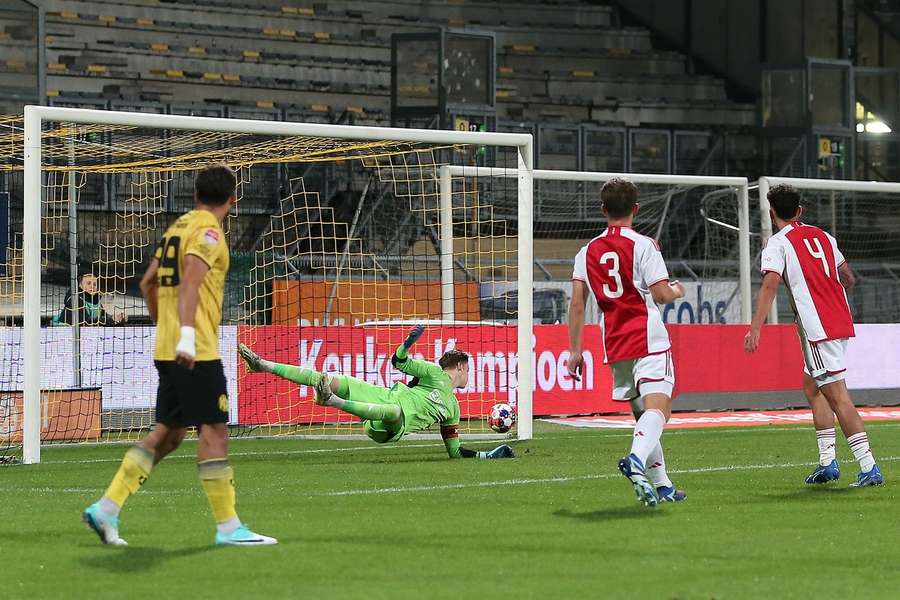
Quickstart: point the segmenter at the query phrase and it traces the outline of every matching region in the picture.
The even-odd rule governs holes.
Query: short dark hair
[[[463,363],[468,363],[469,359],[469,355],[467,353],[454,349],[446,352],[439,360],[439,366],[443,369],[453,368]]]
[[[602,186],[600,194],[602,206],[605,208],[607,216],[611,218],[623,218],[631,214],[637,202],[638,192],[637,186],[628,179],[620,177],[615,177],[610,179]]]
[[[195,179],[195,189],[197,200],[201,203],[212,206],[220,206],[226,204],[235,193],[237,183],[234,171],[225,164],[219,163],[210,165],[200,170]]]
[[[779,218],[785,220],[789,220],[795,217],[800,204],[800,192],[794,187],[787,184],[778,184],[770,189],[767,194],[767,198],[771,207]]]

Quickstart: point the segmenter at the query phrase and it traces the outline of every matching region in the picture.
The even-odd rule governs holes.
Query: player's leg
[[[845,381],[841,379],[821,386],[820,389],[837,417],[852,452],[860,467],[860,472],[853,486],[882,485],[883,477],[872,454],[867,434],[860,416],[850,397]]]
[[[390,399],[390,390],[349,376],[334,376],[322,373],[319,384],[315,386],[316,402],[321,405],[334,407],[359,417],[364,420],[381,421],[395,428],[402,420],[402,411],[399,405]]]
[[[648,448],[641,447],[641,455],[634,452],[635,447],[632,443],[632,452],[619,461],[618,466],[621,473],[631,482],[634,492],[641,503],[647,506],[654,506],[658,503],[659,499],[654,486],[647,477],[646,466],[650,450],[655,446],[659,436],[658,436]],[[615,362],[611,366],[613,377],[613,400],[626,401],[641,396],[638,389],[637,382],[638,365],[642,359]],[[646,435],[640,428],[648,417],[649,409],[640,416],[635,426],[634,435],[635,440]]]
[[[364,432],[368,437],[377,443],[382,444],[396,441],[402,437],[403,433],[402,428],[398,428],[397,423],[388,423],[382,420],[364,420]]]
[[[400,407],[389,402],[387,398],[387,390],[348,376],[332,376],[309,369],[265,360],[244,345],[240,343],[238,351],[244,359],[249,372],[268,372],[302,385],[307,385],[316,388],[316,402],[321,405],[334,407],[367,420],[382,420],[393,423],[398,422],[402,417]]]
[[[636,421],[631,451],[627,458],[633,466],[635,462],[646,466],[645,471],[654,488],[657,500],[670,501],[678,501],[686,499],[686,494],[675,489],[668,477],[665,468],[665,459],[661,443],[661,438],[664,427],[671,413],[671,401],[675,380],[671,352],[666,352],[640,358],[634,362],[632,377],[643,405],[643,412]]]
[[[820,461],[812,473],[806,477],[806,484],[821,484],[836,480],[840,477],[839,465],[836,459],[835,449],[836,447],[835,416],[828,401],[820,391],[816,382],[808,373],[804,373],[804,394],[812,410]]]
[[[118,518],[121,510],[128,498],[137,491],[147,481],[154,466],[179,445],[184,438],[187,429],[179,425],[180,414],[171,369],[174,363],[158,362],[156,366],[159,374],[159,382],[156,407],[157,423],[152,431],[136,445],[127,451],[105,494],[96,502],[87,508],[83,514],[83,520],[100,538],[105,544],[126,545],[118,534]]]
[[[314,370],[287,364],[279,363],[264,359],[250,349],[244,344],[239,344],[238,348],[238,352],[244,360],[249,372],[267,372],[302,385],[314,386],[318,384],[321,378],[321,374]]]
[[[178,391],[185,422],[198,427],[197,460],[199,478],[213,513],[217,525],[215,541],[216,545],[266,545],[278,543],[276,539],[254,533],[241,523],[236,511],[236,495],[234,483],[234,471],[228,460],[228,410],[227,385],[221,361],[198,361],[191,370],[183,369],[179,370]]]
[[[847,340],[831,340],[813,345],[813,352],[818,363],[823,368],[821,373],[812,372],[820,389],[838,420],[852,452],[860,467],[860,472],[853,486],[882,485],[883,477],[871,452],[868,438],[861,416],[852,401],[844,379],[845,369],[843,361]]]
[[[812,374],[819,375],[825,374],[825,367],[819,359],[819,354],[809,342],[802,328],[798,326],[797,330],[804,360],[804,394],[812,410],[819,454],[819,463],[811,474],[806,477],[806,484],[821,484],[838,479],[840,475],[839,468],[835,454],[835,444],[834,413],[826,398],[821,394],[817,383]]]

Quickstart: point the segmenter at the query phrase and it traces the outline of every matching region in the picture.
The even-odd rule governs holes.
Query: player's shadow
[[[240,551],[240,549],[225,547],[219,547],[209,544],[179,549],[171,549],[148,546],[106,547],[99,548],[99,552],[90,556],[81,557],[80,562],[87,567],[113,573],[131,573],[151,570],[157,567],[162,563],[183,557],[211,553],[222,552],[226,553]],[[279,545],[273,548],[303,540],[289,537],[285,538],[279,537]],[[93,548],[98,548],[95,544],[88,545]]]
[[[807,498],[813,498],[817,496],[828,495],[841,495],[854,493],[858,493],[857,489],[846,486],[824,486],[818,485],[816,486],[808,486],[780,494],[763,493],[758,495],[768,500],[801,500]]]
[[[115,547],[103,548],[101,553],[83,557],[79,560],[84,566],[95,569],[112,573],[132,573],[151,570],[156,568],[162,563],[181,557],[223,550],[207,544],[206,545],[174,550],[149,546]]]
[[[591,511],[578,512],[567,509],[560,509],[552,513],[553,516],[566,518],[590,522],[599,522],[611,520],[636,519],[647,519],[660,518],[668,514],[669,511],[662,510],[658,507],[652,508],[637,506],[622,506]]]

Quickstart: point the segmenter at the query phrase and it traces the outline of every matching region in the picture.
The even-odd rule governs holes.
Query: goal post
[[[532,172],[533,186],[545,182],[564,182],[568,184],[601,184],[615,177],[625,177],[636,184],[648,186],[647,194],[642,188],[639,200],[643,207],[646,198],[657,195],[666,198],[666,207],[660,210],[653,228],[644,232],[656,239],[669,212],[668,202],[672,195],[695,189],[703,190],[706,197],[727,195],[726,203],[733,201],[729,209],[734,215],[733,223],[727,223],[703,213],[703,218],[717,227],[725,227],[735,235],[738,251],[732,274],[736,274],[739,305],[739,322],[750,323],[752,311],[751,284],[751,241],[748,181],[745,177],[724,177],[547,170],[537,169]],[[499,168],[449,165],[442,168],[441,187],[441,207],[449,214],[453,209],[455,197],[482,191],[471,192],[476,185],[466,185],[467,180],[520,177],[518,170]],[[534,192],[535,206],[545,206],[549,203],[557,203],[549,212],[559,211],[559,204],[568,203],[579,197],[590,196],[588,202],[593,202],[595,212],[599,218],[599,185],[594,189],[588,190],[578,187],[567,190],[556,189],[545,193],[542,188]],[[446,304],[452,305],[453,297],[444,297]],[[444,287],[445,292],[453,294],[453,287]],[[463,183],[454,189],[453,179]],[[568,214],[560,212],[559,218],[567,218]],[[704,259],[717,259],[709,254]],[[524,282],[520,282],[519,290],[523,289]],[[540,220],[532,215],[534,221]]]
[[[761,237],[763,245],[774,234],[767,195],[772,187],[781,184],[791,185],[800,191],[804,222],[823,228],[837,238],[839,246],[853,269],[863,270],[871,283],[862,290],[855,290],[854,295],[863,294],[860,300],[864,309],[867,296],[878,297],[881,304],[885,289],[894,289],[896,294],[886,309],[865,311],[854,315],[858,322],[895,322],[900,316],[900,288],[897,284],[900,267],[900,220],[891,209],[900,199],[900,183],[762,176],[758,181]],[[779,301],[775,298],[767,322],[779,323]]]
[[[22,258],[22,462],[39,463],[47,401],[42,401],[42,363],[50,358],[42,352],[42,318],[47,319],[43,273],[48,264],[47,238],[59,235],[47,229],[48,211],[56,218],[66,215],[57,205],[62,197],[69,203],[73,177],[123,177],[132,191],[117,208],[105,207],[124,223],[108,235],[131,234],[136,222],[144,229],[123,249],[116,239],[93,264],[111,263],[100,278],[122,295],[133,286],[134,271],[145,266],[165,217],[190,208],[173,204],[172,196],[183,175],[212,162],[224,162],[239,170],[239,188],[268,165],[280,165],[290,174],[295,167],[335,163],[358,165],[380,187],[377,204],[350,225],[335,217],[337,202],[320,198],[303,175],[288,177],[278,217],[254,213],[265,226],[263,233],[241,226],[233,213],[235,235],[260,235],[247,264],[239,307],[225,305],[239,323],[264,323],[280,294],[317,308],[325,331],[342,303],[344,315],[358,309],[358,325],[385,323],[372,331],[379,348],[396,342],[398,319],[426,319],[442,328],[480,327],[477,271],[466,271],[467,281],[460,283],[460,260],[454,247],[452,210],[439,204],[437,190],[448,166],[474,166],[488,161],[516,174],[516,181],[507,191],[516,197],[515,224],[479,221],[462,224],[493,250],[482,252],[504,268],[492,274],[520,290],[532,288],[532,136],[524,134],[404,129],[264,121],[26,106],[22,132],[8,135],[23,145]],[[515,311],[516,325],[504,342],[503,354],[517,354],[517,376],[508,375],[519,411],[518,438],[531,438],[532,324],[531,294],[522,293]],[[274,433],[296,433],[297,426],[280,428],[279,417],[297,415],[297,391],[280,392],[289,404],[268,406],[258,415]],[[473,416],[486,413],[495,397],[494,386],[468,390]],[[277,286],[281,276],[295,278],[329,291],[310,299],[288,285]],[[139,421],[122,421],[117,439],[132,439],[149,425],[145,414]],[[148,334],[133,347],[112,335],[105,341],[119,349],[152,351]],[[293,323],[297,330],[309,326],[308,312],[286,311],[279,323]],[[389,209],[408,213],[393,230],[378,221]],[[327,358],[332,366],[352,368],[353,349],[345,355]],[[406,297],[417,304],[413,312],[407,315],[395,306]],[[454,301],[453,289],[467,286],[471,291],[465,302]],[[388,365],[374,379],[390,382],[393,375]],[[335,422],[335,431],[349,432],[347,421]],[[246,189],[236,205],[237,213],[248,199]],[[264,300],[257,297],[260,281],[267,286]],[[134,204],[157,202],[135,214]],[[69,173],[64,192],[57,173]],[[347,190],[358,173],[347,174]],[[473,218],[491,211],[482,206]],[[257,431],[261,422],[254,422],[247,430]],[[516,240],[504,232],[514,227]],[[317,420],[331,418],[315,412]]]

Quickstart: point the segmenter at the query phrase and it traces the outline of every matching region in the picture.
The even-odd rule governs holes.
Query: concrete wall
[[[620,0],[618,4],[622,11],[640,20],[668,42],[710,68],[718,75],[724,76],[744,90],[757,94],[760,90],[760,69],[762,64],[801,64],[807,56],[823,58],[841,58],[839,0]]]

